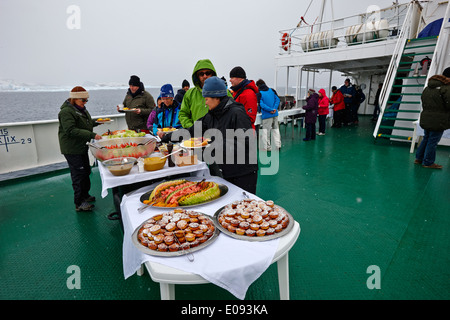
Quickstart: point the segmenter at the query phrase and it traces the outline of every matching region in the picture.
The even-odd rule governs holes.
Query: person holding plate
[[[156,136],[159,127],[161,129],[166,128],[176,128],[174,129],[182,128],[178,117],[180,109],[180,105],[178,101],[174,100],[174,95],[173,88],[171,84],[166,84],[161,87],[160,96],[162,101],[160,110],[156,113],[155,118],[153,124],[153,132]]]
[[[134,130],[138,132],[143,131],[148,133],[147,125],[147,121],[149,116],[151,112],[155,107],[155,103],[154,99],[150,93],[146,91],[143,84],[138,76],[132,75],[129,81],[129,88],[123,103],[124,108],[122,109],[117,105],[117,112],[125,112],[125,116],[127,124],[129,130]],[[126,111],[128,108],[129,112]]]
[[[256,135],[253,129],[251,120],[242,104],[235,101],[232,97],[228,96],[228,91],[224,81],[216,76],[213,76],[205,80],[202,93],[209,111],[203,117],[194,122],[192,126],[187,129],[191,137],[195,137],[195,134],[201,135],[196,138],[203,137],[206,131],[215,132],[216,136],[212,136],[212,142],[210,146],[214,152],[209,159],[205,156],[205,160],[210,166],[211,175],[221,176],[226,180],[243,189],[253,194],[256,194],[258,164],[257,157],[257,150]],[[163,132],[157,132],[162,142],[168,142],[172,140],[172,133],[166,134]],[[211,170],[216,167],[220,170]]]
[[[69,97],[62,106],[58,115],[59,125],[58,135],[60,148],[61,152],[66,159],[70,170],[74,195],[75,211],[91,211],[94,206],[90,203],[95,201],[95,197],[89,195],[91,185],[90,178],[91,168],[88,153],[88,147],[86,143],[94,139],[99,141],[102,137],[93,131],[93,127],[99,125],[96,121],[92,119],[88,111],[85,106],[88,101],[89,94],[83,87],[75,86],[69,94]]]

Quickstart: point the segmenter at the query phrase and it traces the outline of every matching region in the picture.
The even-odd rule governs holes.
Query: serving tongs
[[[182,250],[186,252],[186,255],[189,261],[192,262],[194,261],[194,256],[191,250],[187,248],[182,248],[182,247],[181,243],[176,235],[175,235],[173,231],[172,234],[178,244]]]

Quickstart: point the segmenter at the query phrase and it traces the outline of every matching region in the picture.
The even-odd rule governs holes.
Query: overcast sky
[[[158,86],[168,82],[178,87],[185,78],[191,82],[191,76],[194,65],[200,59],[208,58],[214,63],[219,76],[229,77],[229,71],[235,66],[240,65],[246,70],[248,78],[256,80],[263,77],[269,85],[274,81],[274,58],[279,52],[279,30],[295,27],[308,8],[311,0],[230,0],[226,1],[210,0],[168,0],[162,1],[142,0],[0,0],[0,80],[11,79],[18,82],[54,85],[73,85],[87,82],[104,83],[113,82],[127,84],[131,74],[138,74],[146,86]],[[334,0],[333,5],[335,18],[364,12],[369,5],[375,4],[383,8],[392,4],[392,0],[376,0],[342,1]],[[304,17],[309,22],[313,22],[318,14],[321,0],[315,0]],[[79,20],[70,9],[72,4],[79,8]],[[325,20],[331,19],[331,9],[329,4],[325,11]]]

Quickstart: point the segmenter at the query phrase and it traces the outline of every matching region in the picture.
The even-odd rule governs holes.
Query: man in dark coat
[[[415,164],[422,164],[423,167],[428,168],[440,169],[443,167],[435,163],[436,152],[436,148],[445,130],[450,128],[450,67],[444,70],[443,75],[435,75],[430,78],[427,86],[424,90],[421,97],[422,103],[422,111],[420,117],[420,125],[424,130],[424,137],[416,153]]]

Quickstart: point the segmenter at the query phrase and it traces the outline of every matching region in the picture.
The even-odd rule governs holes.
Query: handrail
[[[378,130],[380,126],[382,120],[382,116],[386,107],[389,96],[388,90],[390,90],[394,84],[396,71],[398,69],[399,63],[402,57],[402,53],[409,35],[411,26],[411,20],[413,15],[413,11],[415,6],[415,2],[410,2],[408,10],[402,28],[401,27],[399,38],[397,42],[393,53],[391,59],[380,94],[380,115],[378,118],[376,126],[372,135],[376,138]]]

